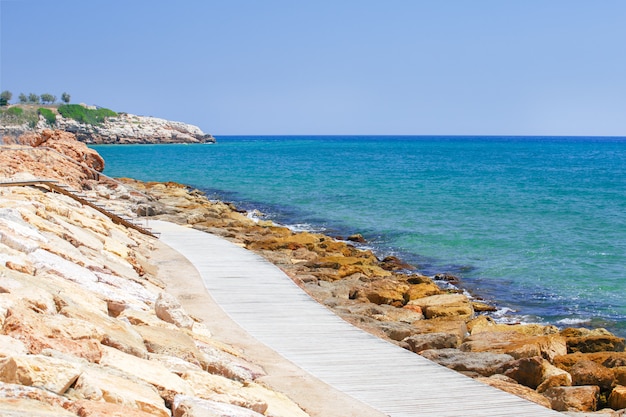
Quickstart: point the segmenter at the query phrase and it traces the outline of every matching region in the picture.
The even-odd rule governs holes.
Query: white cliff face
[[[47,129],[61,130],[75,134],[79,141],[90,144],[141,144],[146,143],[155,144],[178,143],[214,143],[215,139],[212,135],[206,134],[197,126],[175,121],[171,121],[159,118],[120,113],[115,117],[108,118],[100,125],[85,124],[72,119],[62,117],[60,114],[56,114],[56,121],[54,126],[49,125],[41,115],[39,121],[33,129],[26,124],[20,125],[0,125],[0,138],[7,136],[16,138],[25,133],[32,132],[40,132]]]
[[[80,123],[72,119],[66,119],[58,114],[55,128],[74,133],[80,141],[92,144],[119,144],[142,143],[211,143],[216,141],[210,134],[205,134],[201,129],[194,125],[152,117],[140,116],[122,113],[115,117],[108,118],[100,125],[92,125]]]

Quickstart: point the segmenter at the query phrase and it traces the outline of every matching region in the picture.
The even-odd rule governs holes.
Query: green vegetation
[[[0,94],[0,107],[2,107],[7,106],[12,97],[12,93],[10,91],[6,90],[1,93]]]
[[[0,124],[7,125],[21,125],[26,124],[31,127],[35,126],[39,118],[39,114],[33,107],[29,106],[24,107],[18,106],[12,106],[4,110],[0,110]]]
[[[96,125],[101,124],[108,117],[113,117],[117,116],[117,113],[111,110],[104,108],[90,109],[80,105],[72,104],[66,104],[64,105],[60,105],[57,110],[64,118],[70,118],[82,123]]]
[[[21,107],[11,107],[6,110],[6,114],[10,116],[18,117],[23,115],[24,111]]]
[[[49,125],[54,125],[56,121],[56,114],[51,110],[47,108],[39,108],[38,110],[38,114],[42,115]]]
[[[56,100],[56,96],[53,95],[48,93],[43,93],[45,94],[41,94],[40,98],[42,103],[45,104],[51,104],[55,102]]]

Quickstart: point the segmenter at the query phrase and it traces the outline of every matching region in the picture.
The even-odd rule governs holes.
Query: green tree
[[[40,103],[40,99],[39,95],[32,93],[31,92],[28,96],[28,102],[34,104],[38,104]]]
[[[28,102],[28,98],[24,93],[20,93],[20,95],[18,97],[19,102],[22,104],[26,104]]]
[[[10,91],[6,90],[1,93],[0,94],[0,106],[5,106],[8,104],[12,97],[12,93]]]
[[[50,104],[55,102],[56,100],[56,96],[53,95],[48,93],[45,93],[41,95],[41,102],[45,104]]]
[[[65,92],[61,94],[61,99],[64,103],[69,104],[70,102],[70,94],[69,94]]]

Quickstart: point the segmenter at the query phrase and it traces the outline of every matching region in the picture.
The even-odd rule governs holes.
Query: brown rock
[[[567,328],[561,331],[561,335],[567,339],[568,353],[580,352],[585,353],[609,351],[623,352],[626,346],[625,339],[616,336],[604,329],[593,329],[595,330]]]
[[[436,349],[457,348],[459,344],[458,338],[455,334],[445,333],[430,333],[426,334],[412,335],[402,340],[410,350],[416,353],[419,353],[425,350],[432,349]]]
[[[460,342],[462,340],[466,337],[467,329],[466,321],[462,318],[436,318],[434,319],[424,320],[412,323],[413,327],[416,329],[416,333],[422,334],[425,333],[447,333],[454,334]],[[412,308],[410,304],[404,307],[407,308]]]
[[[435,295],[442,294],[444,291],[433,282],[427,282],[411,285],[407,292],[409,302],[410,301],[419,299]],[[414,306],[421,308],[419,306]]]
[[[424,350],[420,354],[424,357],[439,364],[458,371],[467,372],[472,372],[484,376],[490,376],[496,373],[500,369],[515,359],[510,355],[487,352],[465,352],[455,349]]]
[[[474,313],[471,303],[467,296],[460,294],[441,294],[439,295],[434,295],[409,301],[408,304],[418,306],[422,309],[426,318],[429,319],[443,317],[454,317],[471,318]]]
[[[539,392],[543,392],[549,388],[557,386],[572,386],[572,378],[567,372],[560,369],[551,364],[546,360],[538,356],[530,358],[523,358],[507,365],[504,375],[513,379],[519,383],[528,387],[535,389]]]
[[[377,304],[386,304],[399,306],[403,306],[406,304],[407,298],[406,294],[409,288],[408,284],[401,283],[391,280],[376,280],[365,287],[359,290],[368,301]]]
[[[485,377],[480,377],[475,379],[485,384],[525,399],[534,402],[547,408],[551,407],[550,400],[528,387],[515,383],[492,377],[487,378]]]
[[[596,386],[574,386],[572,387],[554,387],[547,390],[543,395],[550,400],[551,406],[554,410],[561,411],[581,411],[585,412],[592,411],[596,411],[599,398],[600,389]]]
[[[557,366],[563,369],[568,370],[578,362],[589,360],[608,368],[612,368],[626,366],[626,352],[605,352],[583,353],[578,352],[570,354],[555,357],[553,363]]]
[[[612,370],[589,360],[583,360],[573,365],[569,370],[573,380],[573,385],[598,385],[602,390],[609,391],[615,386],[615,377]]]
[[[612,391],[608,399],[608,403],[611,408],[616,410],[625,409],[626,407],[626,386],[618,385]]]
[[[480,332],[468,337],[460,347],[461,351],[476,352],[488,351],[508,354],[518,359],[539,356],[551,361],[555,357],[566,353],[566,349],[565,339],[558,335],[536,336],[527,336],[514,332]]]

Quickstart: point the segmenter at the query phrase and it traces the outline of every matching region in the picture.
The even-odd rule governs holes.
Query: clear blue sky
[[[253,134],[552,135],[599,135],[626,136],[626,0],[271,0],[0,0],[1,36],[0,89],[13,92],[13,102],[20,93],[69,93],[74,103],[96,104],[118,111],[188,122],[214,135]]]

